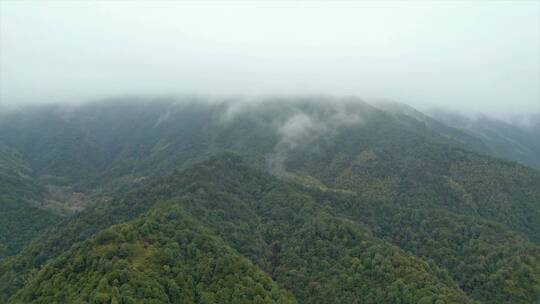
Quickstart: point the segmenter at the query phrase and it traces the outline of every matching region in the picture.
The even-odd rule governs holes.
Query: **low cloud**
[[[339,132],[339,128],[345,126],[363,123],[363,114],[350,106],[354,105],[354,101],[347,102],[343,100],[332,100],[324,102],[323,113],[309,113],[309,102],[303,103],[292,103],[296,108],[297,112],[289,116],[284,121],[274,121],[273,125],[279,138],[273,152],[268,158],[269,164],[272,170],[276,173],[282,173],[286,169],[284,165],[289,153],[297,149],[304,149],[308,148],[313,151],[317,151],[319,148],[318,144],[326,138],[334,136]],[[320,103],[322,101],[318,100],[314,102]]]

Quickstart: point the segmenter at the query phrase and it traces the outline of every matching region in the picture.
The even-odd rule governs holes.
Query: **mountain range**
[[[526,125],[514,124],[486,117],[474,119],[447,112],[423,113],[407,105],[391,102],[370,104],[355,98],[304,97],[300,98],[271,98],[259,101],[213,100],[198,98],[145,100],[133,98],[76,105],[33,106],[0,114],[0,303],[540,303],[540,116],[531,115]]]

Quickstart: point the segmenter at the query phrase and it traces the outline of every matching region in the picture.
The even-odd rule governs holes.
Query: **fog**
[[[540,111],[540,1],[505,2],[499,1],[453,2],[449,1],[351,2],[184,2],[102,1],[98,2],[66,1],[0,1],[0,105],[19,105],[33,103],[68,102],[72,103],[114,96],[157,96],[183,94],[210,96],[233,96],[300,95],[357,96],[366,100],[389,99],[407,103],[422,109],[437,108],[502,115]]]

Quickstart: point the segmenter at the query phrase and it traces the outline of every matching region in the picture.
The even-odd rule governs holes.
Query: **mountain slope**
[[[278,181],[263,184],[271,186],[266,191],[248,180],[260,180],[254,171],[242,164],[242,160],[234,155],[200,164],[194,172],[208,176],[204,181],[197,183],[197,190],[184,197],[187,201],[185,206],[194,216],[198,216],[207,226],[211,227],[238,250],[248,256],[255,256],[259,264],[270,273],[275,280],[292,291],[300,302],[314,303],[354,302],[355,298],[367,303],[392,303],[402,301],[414,303],[419,301],[470,302],[467,298],[444,273],[434,265],[429,265],[387,244],[369,236],[369,232],[359,228],[357,224],[332,215],[322,208],[314,198]],[[254,198],[241,193],[252,193],[253,189],[260,194]],[[390,293],[384,286],[392,286]]]
[[[530,115],[514,123],[510,123],[486,116],[480,116],[476,118],[471,118],[455,113],[451,113],[440,110],[438,111],[433,111],[433,116],[438,120],[448,125],[459,129],[477,138],[490,149],[486,151],[489,155],[514,161],[540,170],[540,115]]]
[[[305,200],[298,198],[304,205],[296,205],[289,199],[296,196],[289,189],[273,189],[267,200],[263,198],[255,209],[250,206],[231,209],[265,210],[268,205],[280,205],[280,217],[300,213],[304,216],[310,213],[311,208],[321,208],[335,214],[340,220],[349,219],[362,227],[369,228],[375,235],[385,239],[415,254],[436,262],[438,267],[445,269],[454,280],[475,299],[491,303],[495,302],[504,303],[510,298],[514,302],[527,303],[538,296],[540,289],[539,247],[522,239],[502,226],[476,217],[461,216],[445,211],[422,210],[398,207],[391,203],[383,204],[365,199],[362,195],[352,194],[330,190],[323,192],[310,190],[306,196],[305,192],[302,196],[316,206],[305,204]],[[217,176],[213,186],[202,187],[202,193],[207,193],[214,189],[219,188],[220,180],[239,180],[236,176]],[[216,214],[229,214],[213,203],[204,212],[192,212],[196,214],[204,214],[203,218],[210,217],[208,209],[217,208]],[[417,240],[407,241],[406,237],[400,237],[400,233],[407,233],[411,236],[428,240],[425,244]],[[225,221],[215,226],[217,231],[222,231],[226,227],[237,227]],[[201,208],[205,202],[196,200],[186,208]],[[321,240],[316,240],[322,236],[320,231],[310,242],[319,242],[318,246],[323,246]],[[284,224],[272,222],[269,226],[269,231]],[[254,223],[252,227],[245,230],[252,231],[263,224]],[[279,240],[279,235],[271,235],[268,239],[274,241]],[[339,250],[339,246],[333,243],[328,250]],[[227,184],[222,189],[237,189],[233,185]],[[316,220],[325,217],[321,215],[315,215]],[[292,228],[290,234],[302,228]],[[498,287],[497,292],[493,291],[494,284]],[[214,168],[209,168],[208,172],[215,172]],[[312,239],[306,235],[300,239]],[[256,218],[254,214],[246,218]],[[503,280],[495,279],[498,275]]]
[[[460,215],[443,210],[429,209],[418,209],[398,207],[390,203],[377,204],[364,200],[361,195],[310,188],[313,196],[318,197],[341,216],[370,227],[373,234],[419,257],[436,263],[439,267],[446,269],[455,282],[472,298],[488,303],[520,302],[525,303],[533,301],[540,293],[540,248],[536,245],[526,241],[500,224],[482,219],[478,217]]]
[[[393,247],[371,238],[350,224],[328,215],[321,211],[305,209],[306,205],[313,204],[310,199],[285,188],[272,189],[278,187],[288,187],[262,171],[250,169],[249,164],[237,156],[225,155],[197,166],[185,172],[173,175],[156,184],[156,190],[167,196],[180,198],[172,202],[182,206],[239,252],[251,259],[274,278],[281,287],[291,290],[300,302],[332,303],[337,299],[348,301],[358,297],[369,303],[382,301],[391,303],[395,297],[407,299],[413,302],[437,298],[452,302],[468,302],[466,296],[456,288],[453,282],[443,275],[439,274],[436,266],[431,266]],[[61,225],[56,236],[47,236],[53,241],[36,244],[38,252],[44,249],[43,244],[58,244],[66,249],[56,248],[44,265],[48,265],[76,242],[68,237],[74,229],[79,229],[84,220],[79,217]],[[14,291],[20,288],[13,285],[18,275],[8,280],[11,267],[24,267],[20,259],[33,258],[29,247],[16,258],[5,260],[1,266],[3,275],[1,282],[8,282],[7,287]],[[292,208],[302,208],[307,214],[298,214],[296,220],[290,218]],[[395,293],[387,294],[381,287],[397,283]],[[276,246],[280,246],[280,263],[271,255]],[[127,211],[132,208],[138,209],[125,200],[126,213],[134,216],[137,212]],[[160,208],[154,200],[146,203],[156,210]],[[259,201],[261,209],[256,213],[250,212]],[[347,277],[353,277],[355,272],[357,279],[344,285]],[[91,210],[79,216],[91,218]],[[274,240],[273,245],[267,244],[266,238]],[[102,224],[107,219],[95,218]],[[320,232],[328,235],[321,239]],[[311,265],[305,265],[303,261],[309,261]],[[264,202],[260,201],[263,196],[267,197]],[[162,234],[159,228],[154,233]],[[386,263],[381,257],[389,258]],[[293,231],[298,232],[287,237]],[[399,283],[399,277],[405,282]],[[377,253],[379,257],[372,260]],[[322,266],[319,271],[312,272]],[[16,301],[18,296],[11,300]]]
[[[31,241],[39,232],[60,220],[59,216],[49,211],[40,208],[37,202],[42,199],[44,190],[38,185],[34,181],[31,176],[31,170],[28,165],[22,157],[20,153],[4,144],[0,141],[0,243],[0,258],[17,253],[21,249]]]
[[[459,128],[454,124],[446,124],[437,120],[438,116],[436,115],[433,117],[423,113],[405,104],[391,101],[380,101],[371,104],[376,107],[393,116],[405,126],[419,130],[425,133],[428,129],[432,134],[432,138],[443,137],[447,143],[451,143],[455,146],[473,151],[479,153],[489,155],[493,155],[494,152],[491,147],[478,137],[466,131]]]
[[[264,272],[270,285],[293,296],[300,303],[355,303],[435,302],[450,303],[532,303],[540,293],[539,249],[540,231],[540,173],[526,167],[470,151],[474,136],[447,126],[409,109],[404,113],[377,108],[356,100],[342,100],[308,99],[304,100],[275,100],[239,106],[233,103],[169,102],[102,103],[71,108],[47,107],[18,113],[0,121],[3,157],[3,186],[19,199],[5,205],[5,240],[12,243],[8,257],[0,260],[0,302],[55,301],[111,300],[118,295],[108,278],[116,259],[102,255],[112,247],[127,247],[137,249],[128,253],[126,270],[136,278],[149,277],[149,299],[162,302],[171,297],[162,279],[170,274],[155,261],[172,241],[172,231],[190,221],[193,225],[192,233],[211,239],[212,246],[231,252],[231,258],[252,262],[249,277],[258,278]],[[50,189],[63,189],[67,197],[81,193],[89,203],[80,204],[84,210],[46,222],[54,195]],[[124,228],[139,236],[139,225],[162,223],[142,239],[112,238],[104,245],[95,239],[101,234],[122,234]],[[40,211],[27,222],[18,222],[16,217],[32,210]],[[124,295],[140,300],[146,297],[133,291],[136,287],[126,286]],[[29,227],[31,231],[19,241],[9,233]],[[167,209],[183,215],[164,224],[163,220]],[[73,273],[65,264],[78,266],[85,275]],[[184,261],[192,266],[205,256]],[[89,292],[100,284],[103,295]],[[162,242],[144,245],[147,239],[158,239]],[[242,154],[220,154],[228,149]],[[68,293],[53,292],[65,286]],[[32,224],[43,222],[38,232]],[[80,266],[79,259],[93,262]],[[195,287],[193,296],[202,297]],[[261,299],[268,295],[259,289]]]
[[[93,199],[144,185],[154,177],[169,174],[173,168],[184,168],[213,154],[231,150],[257,157],[265,157],[275,173],[297,172],[315,178],[326,187],[357,191],[378,200],[392,200],[405,206],[442,208],[467,215],[475,215],[500,222],[535,241],[540,241],[539,172],[509,163],[478,155],[465,150],[489,153],[489,147],[472,135],[444,125],[410,108],[402,106],[378,109],[356,99],[332,100],[321,98],[306,98],[297,100],[279,99],[247,104],[229,102],[187,101],[131,101],[95,103],[72,108],[52,107],[36,108],[9,116],[0,123],[0,136],[29,160],[41,187],[65,187]]]
[[[235,155],[226,154],[160,180],[145,190],[131,195],[134,200],[126,199],[115,200],[101,211],[96,207],[80,214],[52,231],[47,240],[35,243],[16,257],[3,261],[0,265],[3,274],[1,282],[10,282],[2,288],[4,296],[19,290],[12,301],[21,300],[22,294],[34,294],[39,286],[50,284],[42,277],[33,278],[45,282],[35,285],[14,285],[25,272],[21,272],[35,256],[35,252],[49,252],[49,256],[30,269],[44,262],[46,266],[39,273],[66,272],[61,263],[52,271],[50,267],[72,246],[85,230],[98,231],[112,221],[123,221],[138,217],[150,210],[150,214],[160,214],[166,217],[166,206],[175,205],[187,212],[207,229],[267,273],[281,288],[291,291],[300,303],[333,303],[337,301],[352,303],[355,298],[367,303],[412,303],[440,301],[444,303],[464,303],[473,301],[457,285],[465,285],[466,280],[457,280],[462,269],[450,267],[443,262],[448,258],[457,260],[465,257],[464,253],[453,249],[441,258],[412,250],[414,243],[395,243],[421,257],[436,258],[436,264],[419,259],[382,240],[396,232],[386,226],[404,211],[388,205],[384,211],[390,213],[377,212],[377,219],[372,222],[370,218],[380,205],[363,200],[361,196],[332,191],[322,192],[276,179],[263,171],[252,167],[251,163]],[[538,289],[538,269],[528,273],[535,280],[524,286],[521,298],[503,289],[498,293],[503,299],[481,295],[472,298],[490,303],[506,303],[504,299],[511,298],[516,303],[528,303]],[[538,248],[519,239],[512,247],[532,246],[530,251],[512,251],[526,260],[516,262],[519,267],[534,267],[534,259],[538,259]],[[100,246],[92,240],[83,251],[77,245],[67,252],[93,252],[92,246]],[[476,239],[474,235],[464,235],[456,244],[461,247]],[[507,233],[502,226],[499,233],[495,228],[492,237],[498,243]],[[435,235],[452,225],[433,225],[429,231]],[[155,228],[148,238],[152,239],[168,232]],[[495,257],[503,253],[504,240],[499,247],[491,248]],[[428,219],[433,214],[418,212],[412,219]],[[485,287],[473,281],[469,289],[472,293]],[[458,217],[442,213],[441,220],[453,222]],[[471,258],[480,257],[486,252],[482,250],[468,252]],[[85,283],[78,281],[72,283],[78,291]],[[493,269],[504,269],[505,263],[495,263]],[[341,210],[352,210],[352,218]],[[483,240],[478,246],[483,249],[487,242]],[[168,219],[168,223],[174,226],[175,219]],[[414,228],[415,222],[404,227]],[[425,238],[422,233],[412,233]],[[144,217],[137,222],[144,223]]]
[[[169,207],[156,210],[141,218],[103,230],[87,241],[74,247],[49,263],[37,273],[33,279],[11,299],[9,303],[73,303],[77,302],[100,303],[232,303],[295,303],[293,297],[278,287],[269,277],[247,260],[211,234],[179,209]]]
[[[342,128],[333,136],[317,142],[315,151],[312,145],[298,147],[289,153],[284,161],[284,167],[293,172],[299,172],[315,178],[326,187],[354,191],[364,195],[366,199],[384,202],[393,202],[397,206],[407,206],[417,208],[441,208],[461,214],[479,216],[502,223],[534,241],[540,242],[540,172],[509,162],[486,157],[440,141],[431,140],[406,128],[401,128],[399,122],[383,117],[370,116],[363,123]]]

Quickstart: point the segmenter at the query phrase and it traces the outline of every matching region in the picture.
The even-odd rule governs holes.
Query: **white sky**
[[[174,93],[212,95],[286,95],[306,94],[355,95],[365,98],[388,98],[422,107],[446,107],[464,110],[502,113],[540,111],[540,1],[481,1],[459,2],[445,1],[311,2],[240,2],[106,1],[94,2],[72,1],[4,1],[0,2],[0,104],[19,104],[35,102],[70,102],[119,95],[158,95]]]

